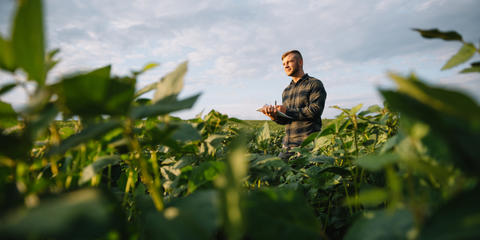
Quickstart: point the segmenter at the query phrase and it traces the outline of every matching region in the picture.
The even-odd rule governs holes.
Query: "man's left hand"
[[[286,107],[282,105],[276,105],[275,108],[277,111],[284,113],[286,113]]]

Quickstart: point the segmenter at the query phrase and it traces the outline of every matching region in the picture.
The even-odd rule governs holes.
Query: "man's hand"
[[[286,111],[286,107],[282,105],[267,105],[263,107],[262,112],[263,113],[267,116],[271,118],[271,120],[275,120],[277,116],[277,112],[279,111],[283,113],[287,112]]]

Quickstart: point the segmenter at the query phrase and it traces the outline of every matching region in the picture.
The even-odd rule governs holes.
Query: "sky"
[[[321,80],[327,92],[327,98],[323,118],[332,118],[341,112],[329,107],[336,105],[349,108],[361,103],[366,107],[384,102],[377,89],[394,87],[387,75],[388,71],[407,75],[412,72],[430,83],[460,90],[480,101],[480,74],[458,74],[468,63],[445,71],[440,70],[444,63],[461,48],[461,43],[424,39],[411,28],[429,29],[437,28],[443,31],[454,30],[460,33],[466,41],[473,42],[478,48],[480,41],[480,0],[300,0],[294,1],[276,0],[116,0],[44,0],[47,49],[60,48],[59,57],[62,61],[49,73],[48,82],[52,83],[73,72],[90,70],[110,64],[115,75],[126,75],[150,62],[158,62],[160,66],[140,76],[136,83],[138,89],[159,79],[184,61],[188,61],[188,71],[180,98],[203,93],[192,109],[172,114],[185,119],[192,118],[201,113],[205,114],[214,109],[231,117],[265,120],[269,118],[254,110],[263,105],[281,101],[281,92],[292,80],[283,72],[281,54],[294,48],[302,52],[305,72]],[[10,36],[10,27],[15,0],[0,0],[0,33],[4,36]],[[2,96],[2,100],[18,107],[25,103],[26,97],[21,88]],[[0,71],[0,84],[6,83],[12,76]],[[478,55],[470,62],[480,60]]]

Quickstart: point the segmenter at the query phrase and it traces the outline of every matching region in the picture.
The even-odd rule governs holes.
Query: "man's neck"
[[[292,79],[296,84],[304,75],[305,74],[303,70],[301,71],[300,71],[294,76],[292,76]]]

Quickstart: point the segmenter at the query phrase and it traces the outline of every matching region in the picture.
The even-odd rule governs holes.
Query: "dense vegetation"
[[[149,64],[127,76],[111,76],[109,65],[89,72],[69,75],[52,84],[46,82],[47,74],[58,62],[55,57],[58,50],[45,52],[44,45],[42,5],[40,0],[19,1],[10,37],[0,37],[0,69],[11,74],[15,81],[1,85],[0,95],[23,86],[29,97],[27,106],[17,111],[7,102],[0,102],[0,239],[352,239],[472,239],[480,237],[480,192],[478,180],[480,168],[478,140],[480,136],[480,110],[477,102],[460,92],[430,85],[413,75],[405,76],[389,74],[398,87],[394,90],[380,89],[386,107],[372,106],[361,112],[362,105],[347,109],[335,106],[339,111],[337,118],[326,121],[322,132],[310,136],[296,151],[296,155],[286,163],[275,156],[280,152],[283,132],[269,122],[261,123],[230,118],[216,111],[188,120],[182,120],[168,115],[173,112],[192,107],[199,95],[178,99],[187,67],[185,62],[155,83],[135,92],[136,78],[156,65]],[[462,48],[442,69],[447,69],[468,61],[479,50],[473,44],[465,42],[458,33],[416,29],[423,37],[462,42]],[[461,72],[480,72],[477,62]],[[155,91],[152,99],[141,98],[144,93]],[[64,121],[54,120],[61,115]]]

